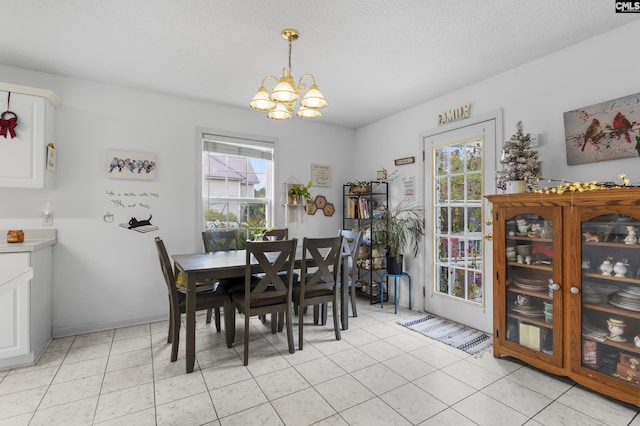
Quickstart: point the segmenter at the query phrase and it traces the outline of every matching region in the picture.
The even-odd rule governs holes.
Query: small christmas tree
[[[505,189],[507,181],[511,181],[524,180],[528,182],[528,186],[539,175],[540,169],[540,163],[538,160],[538,152],[531,149],[530,133],[524,134],[522,121],[518,121],[516,126],[517,131],[510,139],[503,144],[502,154],[500,162],[503,166],[503,170],[497,172],[498,180],[498,187]]]

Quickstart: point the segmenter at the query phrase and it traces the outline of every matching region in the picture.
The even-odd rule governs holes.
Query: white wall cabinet
[[[53,184],[53,173],[46,171],[46,163],[47,143],[54,143],[55,133],[55,107],[60,103],[54,93],[48,90],[39,89],[0,83],[0,114],[8,110],[14,113],[17,117],[16,136],[12,138],[9,132],[6,137],[0,136],[0,187],[31,188],[51,188]],[[5,120],[14,116],[6,114]],[[10,102],[7,110],[7,103],[8,99]]]

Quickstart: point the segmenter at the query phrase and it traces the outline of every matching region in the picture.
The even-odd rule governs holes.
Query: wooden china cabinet
[[[494,236],[493,240],[494,282],[494,357],[511,356],[550,373],[565,376],[590,389],[640,407],[640,188],[613,189],[557,194],[525,193],[486,196],[493,205]]]

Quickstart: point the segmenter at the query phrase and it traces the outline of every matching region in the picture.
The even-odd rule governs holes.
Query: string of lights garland
[[[584,192],[600,190],[604,190],[636,187],[640,187],[640,183],[631,183],[625,174],[620,174],[619,177],[622,182],[621,184],[613,182],[598,182],[594,181],[588,182],[569,182],[563,179],[562,180],[539,177],[529,179],[528,183],[534,188],[532,192],[536,193],[553,194],[561,194],[565,192]],[[559,182],[561,183],[554,187],[546,186],[540,188],[540,181],[545,181],[549,183],[554,182]]]

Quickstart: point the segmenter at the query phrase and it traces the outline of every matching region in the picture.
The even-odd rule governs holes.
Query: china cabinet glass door
[[[581,366],[628,383],[638,386],[640,394],[640,239],[640,216],[635,216],[620,214],[601,214],[590,219],[581,221],[582,248],[581,261],[582,291],[575,287],[570,288],[573,294],[581,294]]]
[[[506,316],[506,341],[514,343],[522,347],[551,357],[553,363],[559,364],[561,360],[561,347],[562,311],[560,286],[561,268],[561,260],[555,262],[554,251],[559,251],[561,237],[560,226],[561,213],[558,208],[544,207],[535,209],[517,208],[508,208],[505,216],[506,236],[505,246],[506,286],[504,299]]]

